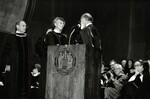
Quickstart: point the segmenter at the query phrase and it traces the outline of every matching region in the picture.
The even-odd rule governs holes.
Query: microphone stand
[[[69,39],[68,45],[70,45],[72,34],[74,33],[75,29],[75,27],[70,34]]]

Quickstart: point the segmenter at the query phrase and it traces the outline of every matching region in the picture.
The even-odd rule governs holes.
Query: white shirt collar
[[[26,37],[28,35],[26,33],[22,33],[18,31],[16,31],[16,36],[21,37]],[[22,35],[19,35],[20,34]]]
[[[17,31],[15,32],[18,33],[23,34],[23,32]]]
[[[86,23],[86,27],[92,24],[91,22],[87,24]]]
[[[141,75],[140,78],[141,82],[143,82],[143,75]]]
[[[54,29],[54,32],[59,33],[60,33],[62,32],[56,29]]]

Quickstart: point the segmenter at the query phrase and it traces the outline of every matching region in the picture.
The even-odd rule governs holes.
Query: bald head
[[[86,25],[92,24],[93,20],[93,16],[92,18],[91,14],[87,13],[84,13],[81,17],[80,22],[81,20],[81,29],[85,28],[86,27],[88,26]]]
[[[81,16],[81,20],[83,17],[85,20],[93,22],[93,18],[91,14],[87,13],[85,13]]]

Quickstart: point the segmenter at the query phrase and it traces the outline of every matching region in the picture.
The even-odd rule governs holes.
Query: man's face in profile
[[[24,21],[20,21],[20,22],[17,26],[17,31],[20,31],[18,32],[22,33],[26,32],[26,23]]]
[[[85,28],[86,24],[85,22],[86,22],[85,18],[83,17],[82,16],[80,20],[81,22],[81,29]]]

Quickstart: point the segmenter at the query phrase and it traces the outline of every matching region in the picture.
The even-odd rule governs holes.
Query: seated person
[[[121,65],[116,63],[115,65],[114,63],[114,74],[112,73],[110,73],[110,77],[107,82],[108,85],[109,83],[109,86],[106,86],[104,91],[105,97],[107,99],[116,99],[120,97],[120,91],[122,88],[124,84],[124,80],[127,78],[125,74],[124,74],[122,70],[122,66]]]
[[[35,66],[32,71],[31,74],[32,75],[31,82],[31,89],[34,88],[39,88],[39,81],[40,71],[41,65],[39,64],[35,64]]]
[[[30,92],[31,90],[30,97],[29,99],[39,99],[39,81],[40,71],[41,65],[39,64],[35,64],[35,65],[31,73],[31,86],[30,87],[31,89]]]
[[[140,61],[136,61],[134,64],[134,69],[135,67],[134,73],[132,73],[131,77],[129,74],[129,79],[128,81],[123,88],[121,95],[121,99],[149,99],[150,95],[150,77],[148,73],[144,73],[143,63]]]
[[[101,73],[101,85],[104,86],[109,86],[110,83],[106,83],[110,81],[110,75],[113,74],[114,74],[114,67],[116,63],[116,61],[112,60],[111,60],[109,64],[109,67],[103,67],[103,64],[101,70],[102,70]],[[109,79],[109,80],[108,81],[108,79]],[[110,86],[111,86],[111,85],[110,84]]]

